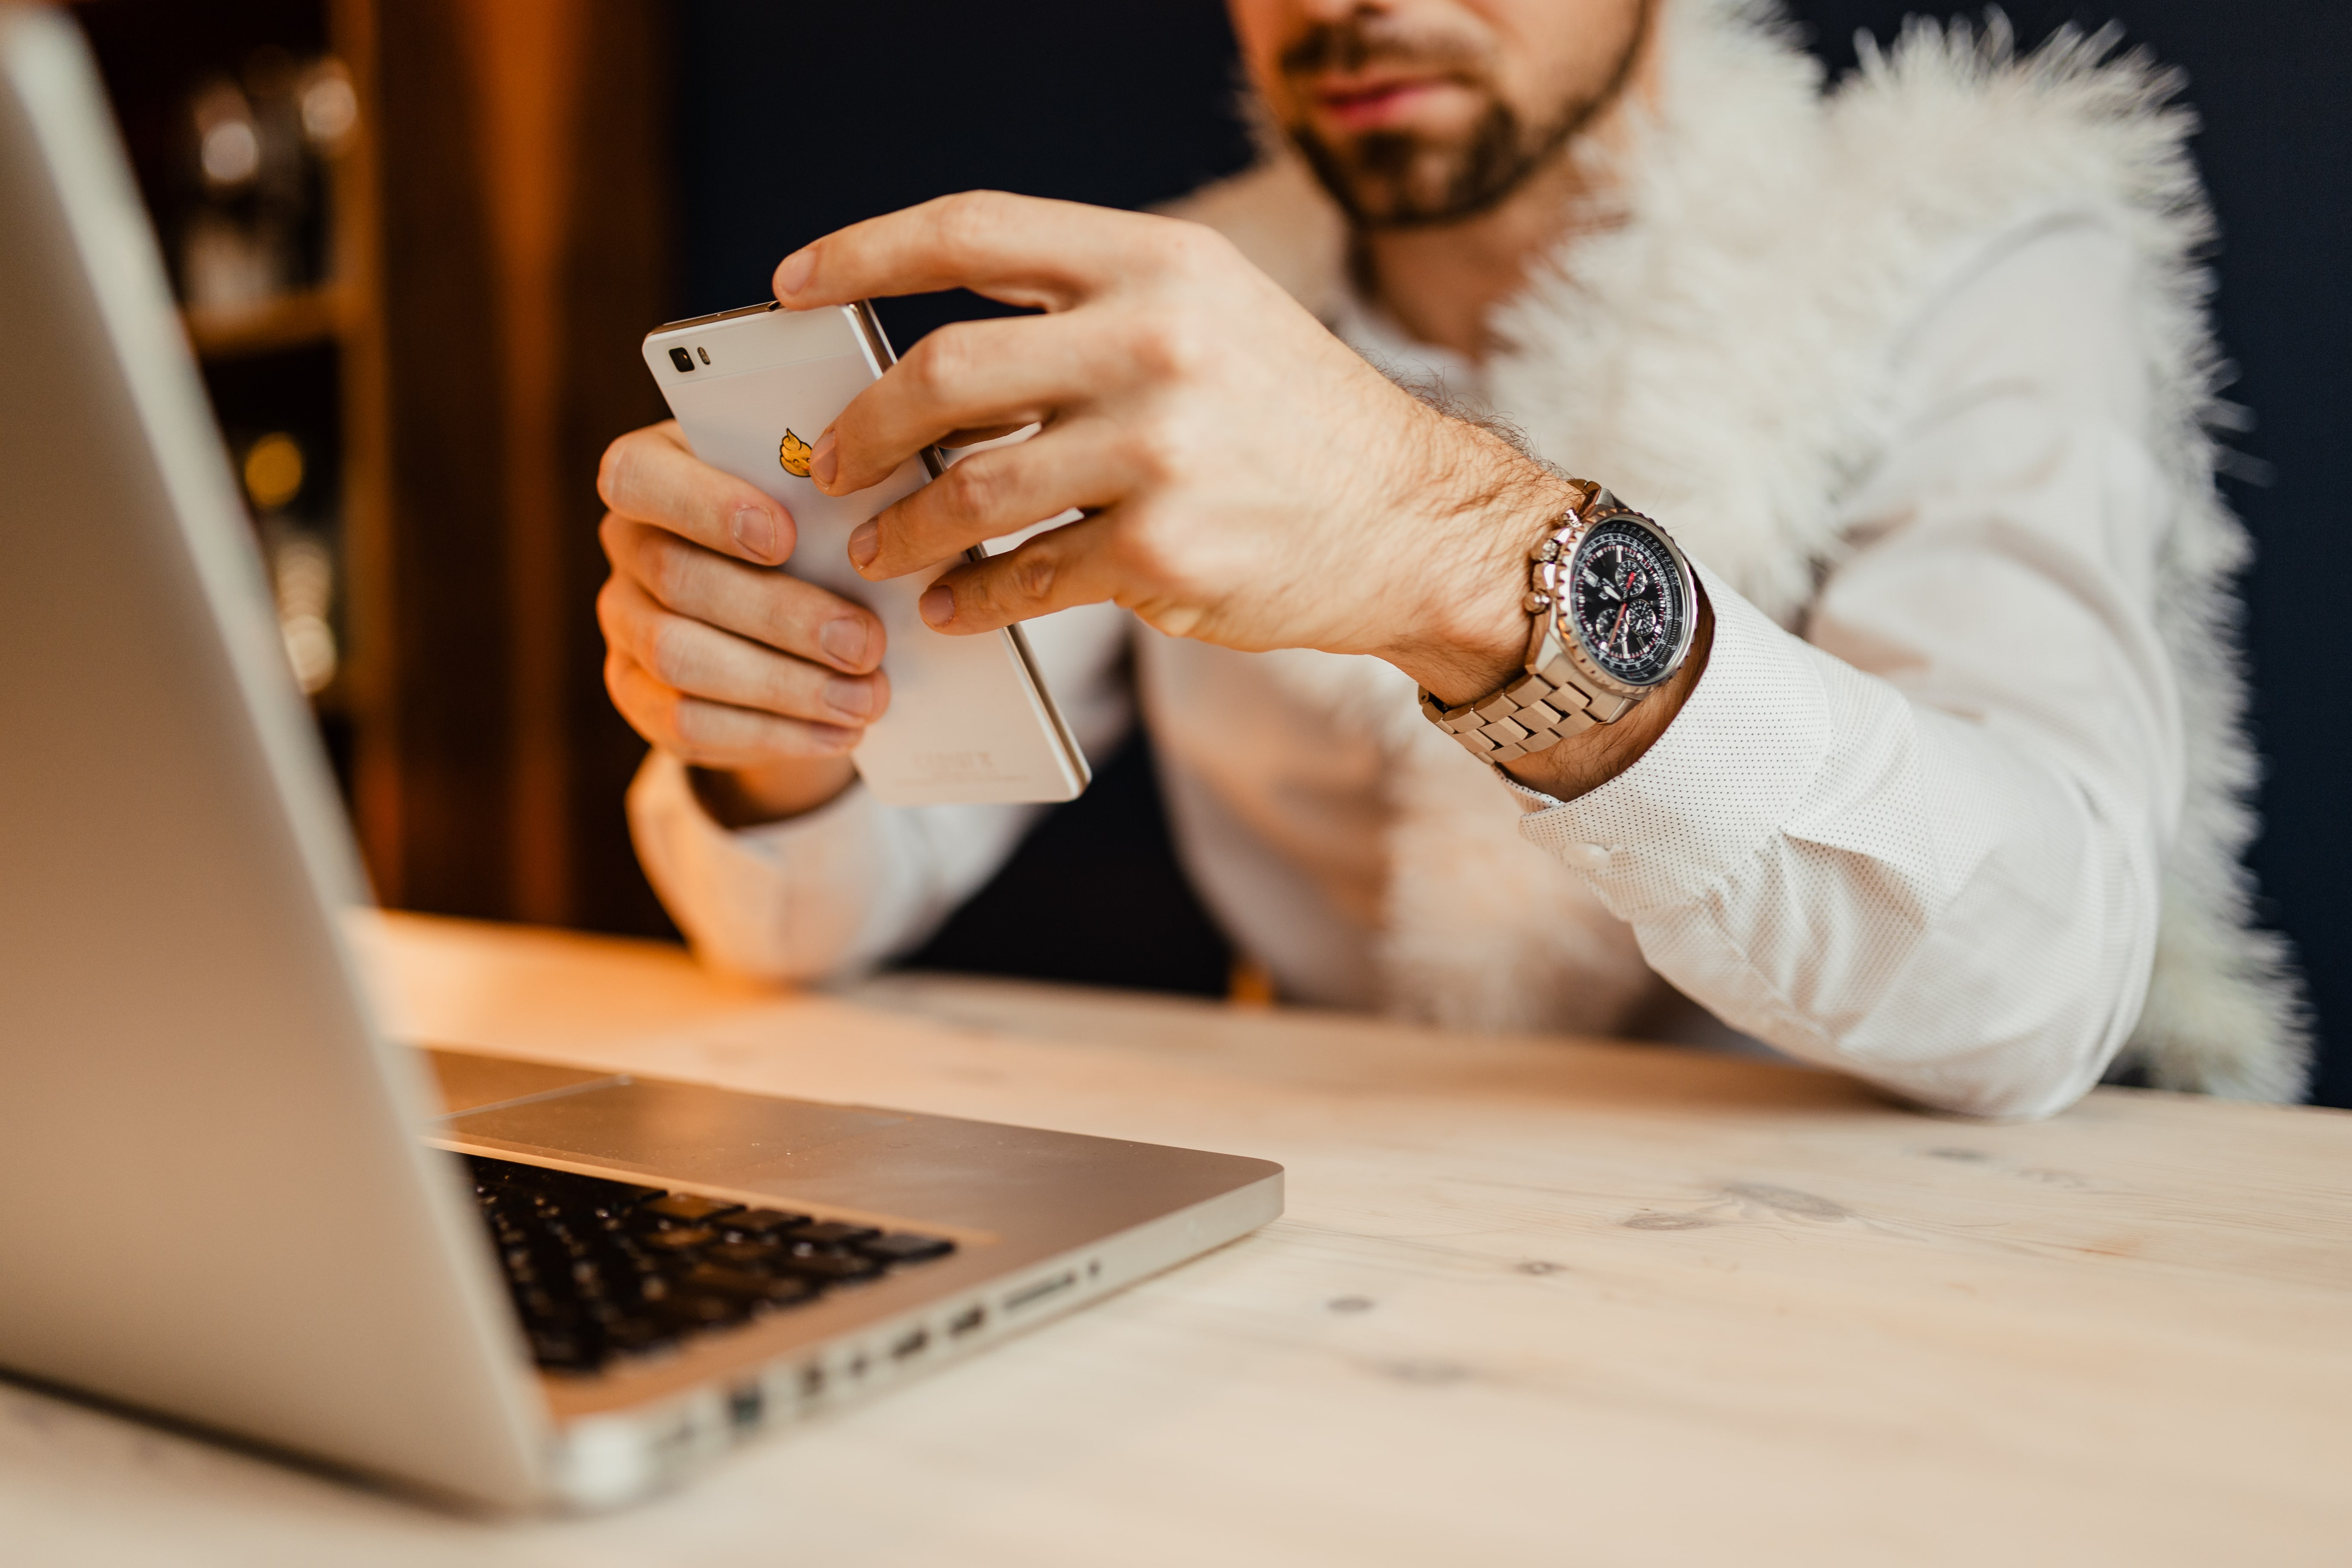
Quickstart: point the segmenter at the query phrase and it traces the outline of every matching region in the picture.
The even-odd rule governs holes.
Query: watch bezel
[[[1580,678],[1613,696],[1638,700],[1673,679],[1685,662],[1696,634],[1698,618],[1698,594],[1695,572],[1676,542],[1654,520],[1610,499],[1581,516],[1553,560],[1545,563],[1545,586],[1551,602],[1545,612],[1553,636]],[[1564,575],[1591,533],[1603,525],[1616,521],[1636,523],[1660,543],[1676,573],[1684,610],[1676,644],[1661,675],[1649,683],[1635,684],[1611,673],[1590,649],[1583,631],[1571,613]]]

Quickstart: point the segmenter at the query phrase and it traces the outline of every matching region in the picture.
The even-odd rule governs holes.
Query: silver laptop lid
[[[359,1468],[497,1502],[520,1503],[537,1491],[544,1415],[457,1173],[410,1134],[425,1100],[416,1063],[381,1042],[365,1015],[335,918],[362,896],[355,853],[275,631],[259,561],[95,74],[76,29],[48,12],[0,6],[0,1178],[13,1196],[0,1210],[0,1366]]]

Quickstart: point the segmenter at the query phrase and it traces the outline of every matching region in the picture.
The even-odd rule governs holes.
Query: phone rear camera
[[[697,368],[694,360],[684,347],[674,347],[668,352],[673,363],[681,372],[692,372]]]

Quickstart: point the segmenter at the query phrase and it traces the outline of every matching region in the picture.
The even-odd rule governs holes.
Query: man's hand
[[[814,445],[811,477],[831,495],[872,486],[926,445],[961,445],[1034,423],[1043,427],[1031,441],[971,455],[852,534],[850,559],[868,579],[895,578],[1075,507],[1087,515],[984,563],[955,565],[923,595],[925,620],[945,633],[978,633],[1075,605],[1112,599],[1161,631],[1249,650],[1299,647],[1384,658],[1450,703],[1485,694],[1522,666],[1528,635],[1527,550],[1572,498],[1568,486],[1490,432],[1440,414],[1375,372],[1211,229],[1179,221],[989,192],[944,198],[841,230],[784,258],[773,277],[778,300],[796,309],[959,287],[1046,314],[941,327],[851,404]],[[1593,789],[1633,763],[1674,718],[1706,661],[1705,630],[1683,672],[1627,717],[1510,765],[1515,775],[1563,797]]]
[[[696,460],[671,421],[622,436],[606,450],[598,475],[599,494],[609,508],[600,536],[614,572],[598,596],[598,618],[607,642],[605,684],[619,711],[645,739],[695,766],[697,789],[715,816],[732,826],[793,815],[832,799],[855,775],[846,753],[887,705],[883,626],[870,611],[770,568],[788,559],[795,544],[795,523],[785,509],[751,485]]]
[[[1212,230],[1178,221],[984,192],[945,198],[842,230],[784,259],[774,275],[778,299],[794,309],[961,286],[1047,315],[955,324],[935,331],[850,405],[815,444],[811,476],[830,494],[876,484],[919,449],[1041,423],[1034,439],[969,457],[852,536],[850,558],[869,579],[902,575],[1074,507],[1087,515],[982,564],[959,564],[924,596],[925,619],[948,633],[982,632],[1074,605],[1113,599],[1160,630],[1244,649],[1304,647],[1387,658],[1444,695],[1468,696],[1495,683],[1524,653],[1525,549],[1565,500],[1565,489],[1494,435],[1440,415],[1371,369]]]

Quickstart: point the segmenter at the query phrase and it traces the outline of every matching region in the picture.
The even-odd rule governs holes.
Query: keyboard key
[[[723,1230],[748,1236],[761,1236],[810,1222],[809,1215],[761,1208],[744,1210],[728,1215],[717,1222]]]
[[[634,1313],[647,1302],[667,1293],[667,1282],[659,1275],[641,1275],[609,1273],[604,1279],[598,1300],[599,1305],[624,1315]]]
[[[711,1292],[740,1298],[764,1306],[793,1305],[813,1299],[820,1292],[817,1286],[806,1279],[791,1276],[765,1276],[705,1263],[689,1272],[681,1281],[681,1289],[691,1292]]]
[[[556,1329],[537,1329],[529,1335],[534,1361],[540,1365],[561,1370],[580,1371],[593,1370],[604,1358],[602,1346],[594,1337],[573,1331]]]
[[[547,1173],[555,1179],[547,1189],[560,1194],[564,1202],[580,1206],[631,1207],[666,1195],[664,1189],[566,1173]]]
[[[751,1302],[747,1297],[712,1291],[674,1292],[650,1306],[651,1316],[673,1328],[691,1331],[726,1326],[740,1321],[750,1313]]]
[[[673,1343],[677,1337],[676,1331],[654,1318],[646,1316],[624,1315],[608,1320],[602,1325],[605,1342],[614,1352],[641,1352]]]
[[[699,1224],[719,1215],[733,1214],[743,1205],[691,1194],[674,1193],[639,1205],[638,1212],[692,1224]]]
[[[891,1265],[928,1260],[950,1254],[956,1248],[951,1240],[907,1233],[892,1233],[861,1244],[856,1250]]]
[[[652,1255],[646,1234],[608,1230],[597,1233],[587,1239],[587,1250],[593,1255],[610,1261],[631,1260],[641,1262]],[[682,1230],[693,1227],[672,1227]]]
[[[617,1223],[608,1223],[604,1228],[626,1232],[640,1237],[668,1229],[689,1228],[707,1228],[697,1222],[681,1219],[654,1211],[647,1205],[617,1217]]]
[[[700,1247],[718,1239],[718,1231],[707,1226],[679,1226],[646,1233],[639,1238],[645,1247],[672,1253],[679,1252]]]
[[[781,1256],[774,1266],[780,1269],[825,1283],[850,1282],[877,1277],[884,1267],[875,1259],[853,1253],[817,1252],[796,1253]]]
[[[521,1286],[513,1290],[512,1297],[518,1310],[532,1325],[557,1325],[568,1322],[574,1317],[568,1301],[559,1299],[554,1293],[537,1286]]]
[[[784,1255],[788,1249],[777,1242],[752,1240],[736,1240],[724,1242],[704,1248],[703,1257],[733,1267],[759,1270]]]
[[[837,1247],[863,1243],[877,1237],[881,1234],[877,1228],[842,1222],[814,1221],[796,1228],[790,1233],[789,1239],[796,1244],[818,1247]]]

